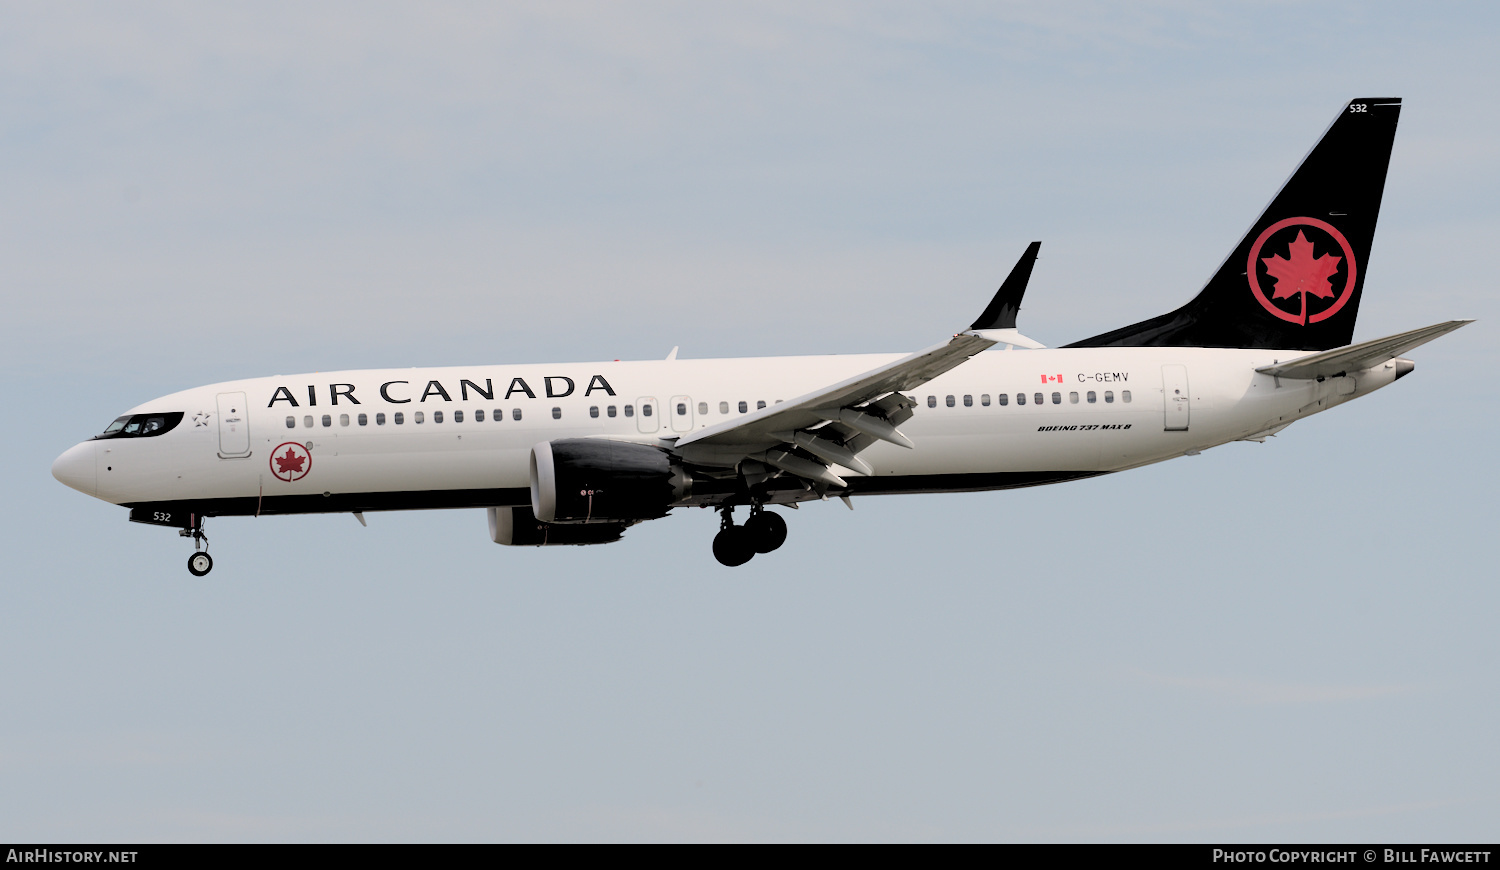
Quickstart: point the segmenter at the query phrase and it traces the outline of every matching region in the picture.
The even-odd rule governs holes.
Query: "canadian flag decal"
[[[1063,377],[1061,374],[1053,375],[1047,375],[1043,374],[1041,377],[1041,383],[1057,383],[1059,384],[1063,382]]]

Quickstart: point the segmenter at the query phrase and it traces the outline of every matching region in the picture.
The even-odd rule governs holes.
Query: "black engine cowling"
[[[628,523],[568,524],[564,525],[544,523],[536,519],[528,507],[493,507],[488,509],[489,529],[493,541],[501,545],[518,546],[579,545],[609,543],[620,539]]]
[[[549,523],[602,523],[639,521],[665,516],[671,506],[687,496],[692,480],[669,451],[649,445],[599,439],[562,439],[535,445],[531,454],[530,472],[532,509],[537,519]]]

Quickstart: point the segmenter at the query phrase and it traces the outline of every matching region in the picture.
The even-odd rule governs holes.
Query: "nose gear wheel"
[[[179,530],[179,534],[184,537],[192,537],[195,551],[190,557],[187,564],[189,572],[196,577],[203,577],[211,571],[213,566],[213,560],[208,551],[208,540],[203,530],[204,520],[201,516],[194,516],[192,527]]]

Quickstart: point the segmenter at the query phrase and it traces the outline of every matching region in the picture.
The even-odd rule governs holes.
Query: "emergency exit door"
[[[672,397],[669,407],[671,414],[671,427],[675,432],[684,433],[693,430],[693,412],[692,401],[690,397],[681,395]]]
[[[657,413],[657,400],[653,397],[640,397],[637,403],[637,416],[638,430],[643,433],[656,433],[660,427],[660,417]]]
[[[240,458],[250,455],[250,440],[246,396],[244,392],[218,393],[217,400],[217,417],[219,440],[219,457],[224,458]]]
[[[1164,411],[1164,430],[1169,431],[1184,431],[1189,429],[1190,407],[1190,398],[1187,371],[1186,367],[1181,365],[1164,365],[1162,369],[1163,377]]]

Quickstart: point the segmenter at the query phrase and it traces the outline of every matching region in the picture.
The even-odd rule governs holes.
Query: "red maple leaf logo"
[[[1323,298],[1331,298],[1335,295],[1330,284],[1343,258],[1329,254],[1314,257],[1314,244],[1306,239],[1303,231],[1299,229],[1295,240],[1289,244],[1289,258],[1284,258],[1279,255],[1262,259],[1268,273],[1277,283],[1271,298],[1278,299],[1300,296],[1302,304],[1302,323],[1307,323],[1307,294]]]
[[[297,455],[290,446],[285,455],[273,457],[278,467],[278,472],[286,474],[302,473],[306,457]]]

